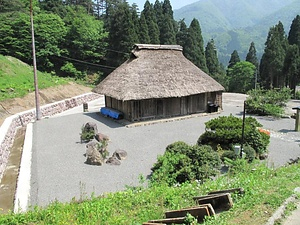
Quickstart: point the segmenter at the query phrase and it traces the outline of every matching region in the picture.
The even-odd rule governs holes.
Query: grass
[[[33,68],[30,66],[22,62],[15,58],[7,56],[0,55],[0,101],[4,100],[18,97],[22,97],[29,93],[34,91],[34,81]],[[68,83],[70,80],[66,79],[51,75],[52,74],[38,72],[38,83],[39,89],[43,89],[48,87],[55,86]]]
[[[36,207],[24,214],[17,214],[11,213],[4,215],[0,215],[0,224],[103,224],[111,225],[115,224],[130,225],[135,225],[140,224],[151,219],[158,219],[163,217],[166,210],[182,208],[195,205],[192,199],[193,196],[204,195],[213,190],[218,190],[230,188],[242,187],[245,191],[245,195],[232,195],[234,203],[234,207],[229,211],[221,213],[217,217],[208,218],[205,222],[206,225],[231,225],[235,224],[242,225],[264,224],[277,208],[292,194],[295,187],[300,186],[300,164],[274,169],[266,167],[264,164],[248,165],[244,160],[238,160],[226,175],[219,176],[215,181],[210,180],[200,184],[195,182],[169,187],[162,185],[147,188],[139,187],[129,187],[126,191],[106,194],[102,196],[91,196],[89,199],[83,198],[66,203],[54,202],[45,208]]]

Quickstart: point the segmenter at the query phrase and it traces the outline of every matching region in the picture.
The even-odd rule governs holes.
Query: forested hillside
[[[268,88],[279,88],[288,86],[294,89],[300,80],[300,58],[299,54],[300,38],[300,16],[294,17],[290,20],[291,28],[285,32],[283,23],[278,21],[263,31],[266,35],[264,41],[266,45],[258,44],[263,51],[258,55],[256,41],[260,40],[261,36],[249,28],[223,33],[210,33],[211,37],[204,41],[202,30],[200,25],[203,21],[193,18],[189,24],[184,20],[175,21],[172,7],[169,0],[160,1],[156,0],[153,5],[147,0],[142,11],[138,13],[136,5],[129,5],[125,0],[85,0],[75,1],[52,0],[38,1],[34,0],[33,5],[33,10],[36,52],[38,69],[62,76],[74,77],[78,79],[86,79],[87,75],[93,74],[95,82],[98,82],[127,59],[135,43],[171,45],[178,44],[183,47],[183,53],[188,59],[223,85],[227,91],[232,91],[244,93],[258,85]],[[32,60],[29,2],[24,0],[3,0],[0,9],[0,54],[14,56],[31,65]],[[235,11],[231,0],[225,0],[210,11],[217,15],[224,15],[218,20],[214,20],[209,17],[215,23],[225,27],[237,20],[255,22],[258,18],[241,14],[243,8],[254,12],[256,8],[259,14],[265,15],[267,0],[262,1],[257,5],[251,5],[249,0],[238,1],[239,10]],[[290,1],[272,1],[269,7],[274,11],[286,5],[287,9],[292,6],[297,7],[298,3]],[[228,59],[221,65],[219,59],[223,57],[222,52],[226,52]],[[199,1],[199,3],[211,4],[216,1]],[[245,49],[242,53],[238,51],[241,46]],[[246,42],[241,42],[241,37],[245,38]],[[262,61],[258,60],[262,54]],[[254,38],[252,34],[257,34]]]
[[[198,19],[202,28],[204,41],[206,42],[212,38],[214,39],[218,50],[220,63],[227,63],[233,50],[237,50],[242,57],[246,57],[249,45],[253,40],[255,42],[257,52],[259,59],[262,56],[265,42],[267,35],[268,29],[281,21],[283,24],[287,34],[292,20],[300,12],[300,2],[295,0],[280,1],[278,0],[254,0],[256,1],[246,0],[237,1],[231,0],[220,1],[216,0],[206,1],[202,0],[174,11],[174,16],[177,21],[184,18],[186,23],[188,23],[194,18]]]

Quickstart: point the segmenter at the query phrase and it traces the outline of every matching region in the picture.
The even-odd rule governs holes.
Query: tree
[[[299,47],[295,44],[288,46],[288,48],[287,53],[285,57],[283,69],[283,73],[286,74],[287,79],[287,83],[294,93],[295,94],[296,85],[298,85],[300,81],[300,54]]]
[[[256,68],[258,68],[258,61],[256,53],[256,50],[254,42],[251,42],[248,53],[247,53],[246,57],[246,61],[252,63],[254,65],[255,65]]]
[[[140,19],[139,21],[140,25],[139,35],[140,43],[149,44],[150,44],[150,39],[149,35],[148,28],[146,21],[145,16],[144,14],[141,14]]]
[[[0,0],[0,13],[15,12],[25,12],[25,4],[20,0]]]
[[[234,50],[231,55],[231,57],[229,61],[228,68],[229,69],[233,67],[236,63],[240,62],[240,58],[237,51],[235,50]]]
[[[201,31],[200,25],[198,20],[194,18],[191,23],[188,29],[188,32],[187,41],[183,52],[186,57],[191,61],[198,67],[205,72],[209,72],[208,71],[206,64],[204,49],[204,43]]]
[[[282,74],[283,67],[287,46],[287,39],[284,30],[283,24],[280,22],[275,26],[270,28],[265,46],[264,53],[261,60],[260,67],[260,74],[261,80],[263,84],[266,88],[280,88],[286,86],[286,78],[285,74]]]
[[[211,39],[207,44],[206,48],[205,49],[205,53],[206,63],[208,70],[209,75],[225,87],[227,86],[227,82],[226,73],[221,68],[221,66],[219,62],[215,45],[213,39]]]
[[[288,43],[291,45],[296,44],[300,49],[300,16],[298,15],[297,15],[292,22],[289,33],[288,38]]]
[[[241,62],[237,62],[233,67],[228,69],[229,81],[229,92],[246,93],[250,90],[253,89],[254,85],[253,84],[255,71],[255,67],[252,63],[244,61]]]
[[[63,47],[67,50],[67,55],[70,57],[78,60],[87,61],[91,63],[99,63],[101,58],[104,56],[104,48],[106,47],[106,43],[104,40],[108,35],[104,28],[104,24],[101,20],[96,20],[94,16],[88,15],[83,8],[79,7],[68,7],[68,13],[64,20],[68,28],[68,31],[66,36],[66,40]],[[76,68],[82,71],[86,70],[86,66],[82,64],[76,66]]]
[[[140,13],[143,14],[147,23],[148,31],[151,43],[152,44],[159,44],[160,42],[159,38],[160,34],[156,19],[153,7],[148,0],[147,0],[144,5],[144,10]]]
[[[132,19],[131,11],[127,2],[118,3],[114,8],[111,8],[110,13],[110,20],[108,30],[109,34],[108,38],[108,42],[109,50],[107,55],[108,63],[111,66],[117,67],[127,59],[129,58],[129,54],[131,51],[134,44],[138,42],[137,37]]]
[[[213,39],[211,39],[207,44],[206,49],[205,47],[205,52],[206,64],[210,75],[213,77],[220,73],[220,65],[218,60],[216,48]]]
[[[184,50],[185,49],[185,45],[187,44],[188,33],[188,29],[186,24],[184,20],[185,19],[183,19],[179,21],[179,30],[176,35],[176,43],[181,46],[182,46]]]

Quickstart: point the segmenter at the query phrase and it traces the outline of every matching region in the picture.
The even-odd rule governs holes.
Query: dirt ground
[[[91,88],[71,82],[69,84],[48,88],[47,89],[39,90],[40,96],[40,106],[50,103],[73,97],[79,95],[90,92]],[[15,98],[0,102],[0,127],[5,119],[6,118],[20,112],[35,108],[35,93],[33,92],[21,98]]]

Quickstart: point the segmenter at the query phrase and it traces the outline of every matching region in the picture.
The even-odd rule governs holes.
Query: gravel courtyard
[[[223,98],[223,111],[218,114],[210,114],[182,120],[128,128],[108,118],[103,117],[96,112],[64,114],[35,122],[33,126],[33,147],[30,205],[44,206],[55,200],[67,202],[73,198],[90,197],[92,193],[96,195],[125,189],[127,185],[138,185],[138,178],[141,173],[145,177],[150,175],[152,166],[156,161],[158,155],[163,154],[167,145],[177,141],[183,141],[189,144],[195,144],[198,138],[204,131],[206,121],[221,115],[229,115],[242,116],[244,95],[224,93]],[[286,164],[292,158],[300,157],[300,133],[294,131],[295,120],[290,118],[276,119],[265,117],[256,117],[265,127],[271,131],[271,142],[269,146],[269,152],[268,165],[273,166],[280,166]],[[117,149],[127,150],[128,157],[118,166],[105,165],[101,166],[93,166],[85,164],[85,144],[80,142],[81,126],[87,122],[96,122],[99,132],[109,136],[110,140],[108,150],[111,154]],[[300,102],[293,102],[296,106]]]

